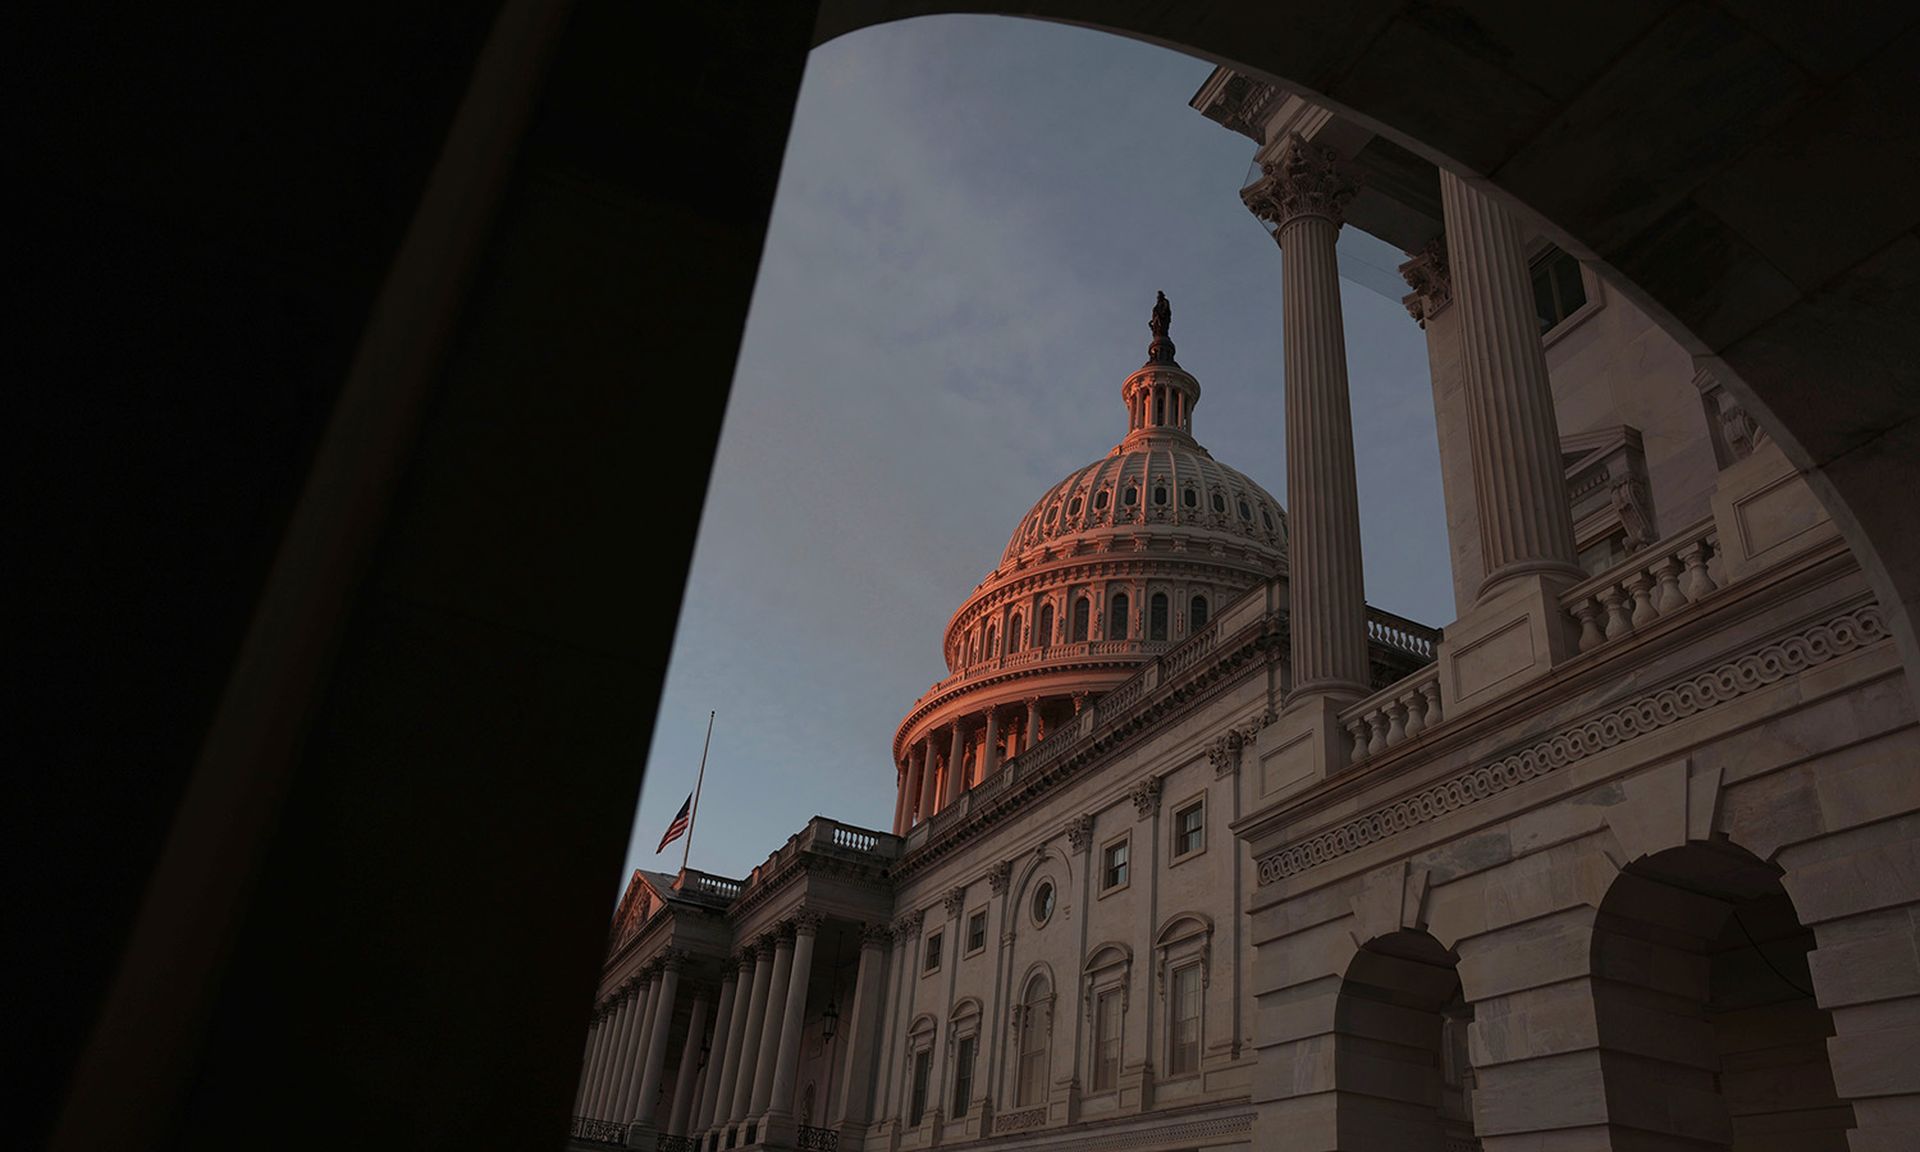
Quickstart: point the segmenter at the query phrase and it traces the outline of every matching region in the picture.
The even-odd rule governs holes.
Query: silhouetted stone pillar
[[[607,1106],[607,1118],[617,1121],[625,1121],[633,1111],[633,1102],[637,1095],[654,1018],[653,1006],[659,992],[659,974],[649,970],[635,981],[635,1022],[630,1035],[623,1043],[624,1049]]]
[[[915,823],[925,822],[934,813],[936,805],[937,767],[934,738],[934,734],[931,730],[926,737],[922,776],[920,788],[918,813]]]
[[[628,1122],[650,1123],[660,1087],[667,1044],[671,1028],[677,991],[684,958],[678,955],[669,955],[650,1004],[652,1023],[647,1038],[644,1068],[637,1093],[631,1102],[627,1115]]]
[[[960,718],[956,717],[952,723],[945,795],[942,806],[952,805],[964,790],[963,778],[965,773],[964,755],[965,749],[965,740],[963,728]]]
[[[735,1042],[733,1022],[737,1010],[744,1013],[744,1004],[735,1004],[741,999],[740,990],[746,981],[741,980],[735,961],[729,960],[723,970],[723,978],[716,1002],[717,1012],[713,1033],[712,1049],[692,1123],[693,1134],[703,1133],[712,1126],[717,1105],[724,1083],[724,1066]]]
[[[677,1137],[686,1136],[689,1116],[694,1110],[694,1092],[704,1037],[708,1004],[706,992],[702,991],[695,996],[676,1079],[676,1084],[667,1129],[668,1135]]]
[[[983,782],[992,776],[997,769],[997,745],[999,734],[998,707],[989,706],[985,711],[985,728],[981,749],[979,778]]]
[[[872,1117],[872,1077],[875,1048],[880,1039],[886,969],[885,953],[892,934],[886,924],[868,924],[863,930],[852,1006],[846,1017],[844,1074],[840,1077],[839,1101],[828,1101],[826,1114],[832,1127],[845,1133],[850,1126],[863,1130]]]

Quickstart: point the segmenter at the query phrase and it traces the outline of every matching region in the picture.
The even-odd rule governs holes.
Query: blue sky
[[[939,638],[953,610],[994,565],[1017,521],[1050,484],[1108,450],[1125,431],[1119,385],[1144,360],[1155,290],[1168,293],[1180,363],[1202,381],[1195,437],[1285,502],[1278,249],[1237,198],[1255,146],[1186,106],[1211,65],[1152,46],[1072,27],[1002,17],[931,17],[871,28],[817,48],[807,67],[699,533],[626,868],[608,881],[616,893],[633,867],[677,869],[680,844],[656,857],[657,839],[693,786],[709,709],[718,711],[691,866],[741,877],[818,813],[885,831],[894,806],[893,729],[916,697],[942,675]],[[1405,257],[1348,228],[1342,234],[1343,287],[1369,602],[1432,624],[1450,621],[1452,604],[1424,340],[1379,273]]]

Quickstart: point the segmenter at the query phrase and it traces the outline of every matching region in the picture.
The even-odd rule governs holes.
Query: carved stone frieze
[[[1339,154],[1332,148],[1308,141],[1296,132],[1291,134],[1277,159],[1262,164],[1262,177],[1241,191],[1242,200],[1255,216],[1281,229],[1298,217],[1317,216],[1331,220],[1337,226],[1344,221],[1344,209],[1358,191],[1358,181]]]

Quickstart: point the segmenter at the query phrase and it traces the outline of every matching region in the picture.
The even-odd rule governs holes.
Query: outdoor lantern
[[[823,1013],[822,1022],[822,1034],[825,1041],[831,1042],[835,1036],[840,1015],[834,1002],[830,1000]]]

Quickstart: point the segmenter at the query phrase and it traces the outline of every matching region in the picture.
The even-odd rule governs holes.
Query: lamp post
[[[833,1057],[833,1042],[836,1036],[840,1014],[831,996],[822,1016],[822,1034],[827,1063],[826,1076],[826,1090],[823,1096],[821,1118],[824,1122],[819,1126],[825,1129],[832,1119],[832,1084],[835,1061]]]

